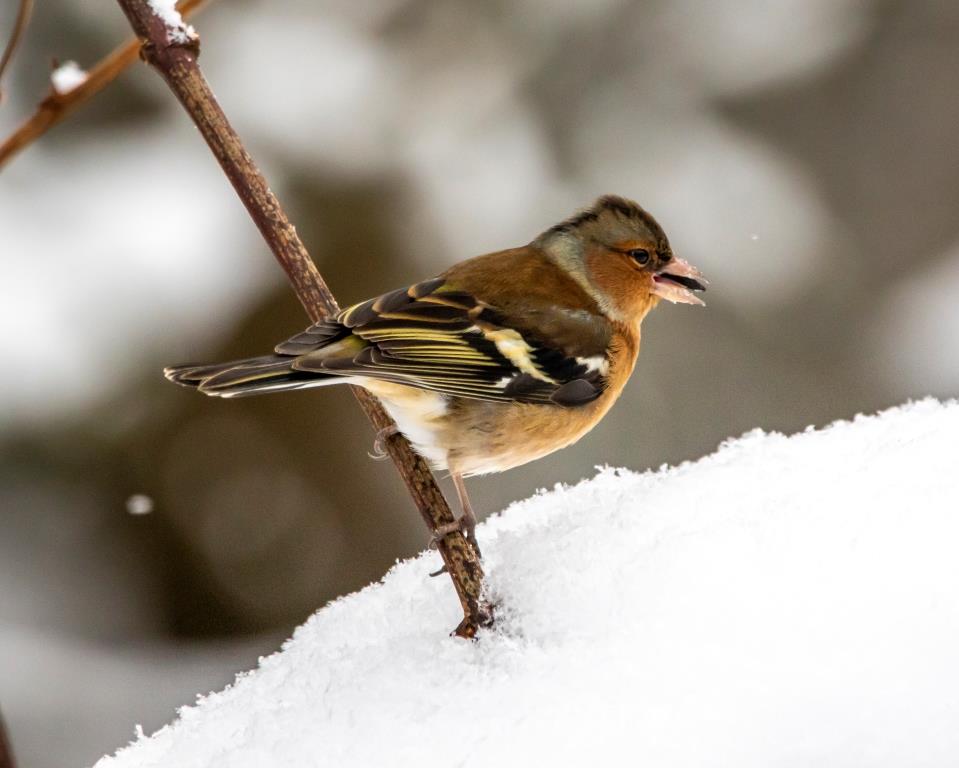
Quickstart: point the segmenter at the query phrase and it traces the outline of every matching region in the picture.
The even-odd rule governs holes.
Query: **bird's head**
[[[651,215],[634,202],[617,196],[608,195],[600,198],[590,207],[549,229],[534,242],[542,248],[589,292],[608,316],[625,321],[638,321],[663,298],[675,303],[705,304],[695,293],[705,290],[706,282],[699,270],[674,254],[663,230]]]

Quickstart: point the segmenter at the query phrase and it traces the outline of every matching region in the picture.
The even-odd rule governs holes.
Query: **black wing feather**
[[[498,309],[484,303],[471,294],[438,278],[394,291],[343,310],[335,320],[321,322],[277,347],[278,354],[297,356],[291,365],[294,371],[361,376],[389,381],[462,397],[496,401],[536,403],[572,407],[592,401],[601,394],[607,383],[598,369],[583,364],[575,356],[539,337],[535,328],[524,328]],[[579,313],[564,315],[558,307],[549,318],[569,324],[596,321]],[[509,355],[496,342],[505,340]],[[605,354],[605,345],[596,353]]]

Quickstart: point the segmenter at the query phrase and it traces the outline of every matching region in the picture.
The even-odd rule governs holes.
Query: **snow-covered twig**
[[[137,58],[141,45],[141,40],[134,38],[118,47],[88,71],[86,79],[65,93],[59,93],[54,86],[37,107],[36,111],[0,144],[0,168],[17,153],[39,138],[110,83]],[[182,0],[177,7],[180,14],[186,18],[198,9],[206,0]]]
[[[117,0],[137,35],[143,40],[142,55],[162,76],[197,126],[267,243],[285,271],[299,299],[314,322],[335,314],[340,308],[271,190],[224,114],[198,66],[199,39],[195,32],[184,34],[182,21],[166,12],[158,14],[157,5],[169,10],[168,0]],[[459,636],[472,637],[480,627],[491,623],[491,611],[482,594],[482,571],[477,555],[459,532],[443,536],[437,546],[454,584],[464,612],[464,619],[455,631]],[[400,435],[384,442],[428,528],[432,531],[454,522],[454,517],[427,465]],[[377,400],[363,389],[354,388],[354,393],[377,432],[391,428],[394,424]]]
[[[176,6],[176,0],[149,0],[149,4],[154,14],[162,19],[166,27],[167,36],[171,42],[183,44],[189,42],[197,37],[196,33],[192,26],[185,24],[181,15]]]
[[[88,77],[88,73],[84,70],[74,61],[70,60],[61,64],[55,68],[51,74],[51,84],[54,91],[59,95],[63,95],[67,94],[84,83]]]

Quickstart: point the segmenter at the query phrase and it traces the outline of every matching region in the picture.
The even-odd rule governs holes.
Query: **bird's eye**
[[[633,249],[628,251],[628,255],[641,265],[645,265],[649,262],[650,256],[649,252],[645,249]]]

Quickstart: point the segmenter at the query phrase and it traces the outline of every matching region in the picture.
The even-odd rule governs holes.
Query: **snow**
[[[194,40],[197,36],[193,27],[185,23],[176,8],[176,0],[148,0],[148,3],[155,14],[161,18],[167,28],[170,41],[178,43],[184,43]]]
[[[330,604],[312,616],[283,648],[227,689],[180,711],[180,720],[97,764],[98,768],[289,766],[616,765],[848,766],[955,765],[959,758],[959,580],[956,449],[959,444],[959,404],[925,401],[789,437],[755,430],[695,463],[643,473],[605,468],[592,479],[516,503],[479,529],[492,594],[498,606],[498,626],[473,643],[447,636],[459,616],[448,580],[428,578],[438,559],[432,552],[395,566],[381,583]]]
[[[129,497],[126,502],[127,512],[132,515],[137,516],[149,514],[154,510],[154,501],[150,496],[143,494],[134,494]]]
[[[64,95],[81,85],[87,80],[88,73],[75,62],[71,60],[63,63],[54,70],[51,74],[51,83],[55,92],[60,95]]]

